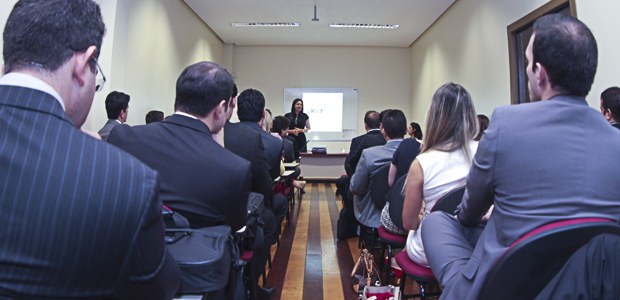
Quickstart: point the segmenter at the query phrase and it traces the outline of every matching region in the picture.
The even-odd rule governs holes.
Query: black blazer
[[[164,299],[173,297],[180,281],[178,266],[165,250],[163,222],[161,216],[161,203],[157,197],[158,181],[156,173],[138,160],[112,146],[84,134],[71,123],[58,101],[49,94],[28,88],[0,85],[0,178],[0,298],[79,298]]]
[[[376,146],[385,145],[386,142],[383,136],[379,130],[373,130],[369,131],[365,134],[352,139],[350,150],[345,161],[345,170],[348,175],[351,176],[354,174],[358,163],[361,157],[362,151],[365,149]]]
[[[273,136],[269,133],[263,130],[256,122],[243,121],[239,123],[259,133],[262,139],[265,150],[265,155],[269,166],[270,166],[269,170],[271,175],[271,178],[274,179],[280,176],[280,164],[282,155],[282,151],[283,145],[281,140]]]
[[[108,142],[130,153],[148,165],[157,170],[161,179],[161,187],[160,196],[164,204],[188,218],[192,227],[205,227],[225,224],[230,226],[234,232],[244,226],[247,213],[247,201],[250,190],[251,176],[251,167],[248,161],[230,152],[214,141],[207,125],[200,121],[183,115],[175,114],[163,121],[132,127],[121,125],[114,129],[108,138]]]
[[[400,143],[398,147],[394,153],[392,160],[392,164],[396,165],[397,171],[395,177],[395,181],[399,178],[407,174],[412,163],[420,152],[421,148],[421,144],[414,138],[406,138]]]
[[[294,149],[294,142],[286,138],[282,138],[283,146],[283,154],[284,162],[289,163],[294,161],[295,160]]]
[[[265,155],[265,151],[260,134],[238,123],[233,123],[227,122],[224,127],[224,140],[225,148],[250,162],[252,171],[252,178],[251,191],[263,195],[267,206],[272,207],[271,203],[273,182],[270,177],[269,168]]]

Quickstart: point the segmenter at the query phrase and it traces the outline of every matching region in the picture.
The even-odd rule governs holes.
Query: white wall
[[[409,48],[367,47],[305,47],[283,46],[278,47],[264,46],[235,46],[233,57],[233,73],[240,91],[249,88],[259,89],[266,96],[266,105],[276,117],[290,111],[290,106],[284,111],[283,103],[284,88],[358,88],[358,97],[359,133],[364,133],[363,114],[368,110],[381,110],[389,108],[402,109],[407,115],[411,108],[408,99],[411,99],[410,90],[411,75],[410,61],[411,57]],[[321,143],[328,146],[328,152],[338,152],[344,147],[348,152],[349,143]]]
[[[145,113],[152,109],[162,110],[167,116],[173,112],[176,79],[184,68],[196,62],[205,60],[222,63],[224,55],[224,44],[194,13],[183,1],[157,0],[146,0],[118,1],[113,9],[109,8],[111,0],[99,1],[109,30],[104,41],[102,56],[103,63],[102,67],[108,78],[105,89],[101,92],[97,93],[89,116],[83,128],[96,131],[107,121],[104,101],[107,94],[114,90],[125,92],[131,96],[129,111],[128,124],[133,125],[144,124]],[[107,10],[116,15],[106,16]],[[111,44],[111,49],[105,48]]]
[[[425,115],[434,92],[441,84],[451,81],[461,84],[472,94],[477,112],[490,116],[495,107],[510,104],[510,85],[508,53],[507,26],[549,1],[537,0],[518,1],[508,0],[459,0],[419,39],[412,45],[412,107],[415,118],[425,123]],[[620,79],[617,71],[620,67],[620,58],[616,53],[620,46],[620,41],[617,37],[618,25],[613,22],[620,7],[620,0],[606,0],[590,1],[582,0],[577,2],[577,16],[591,28],[598,42],[599,48],[599,67],[593,88],[587,99],[591,107],[599,109],[598,97],[605,87],[620,84]]]
[[[107,30],[99,60],[107,81],[104,91],[96,93],[89,117],[84,125],[85,129],[95,131],[99,130],[107,120],[104,101],[107,94],[115,89],[131,95],[128,124],[132,125],[143,124],[146,112],[153,109],[162,110],[167,115],[173,112],[176,79],[183,69],[193,63],[205,60],[223,63],[224,55],[224,44],[195,14],[183,1],[157,0],[95,0],[100,5]],[[0,31],[3,31],[6,20],[16,0],[0,0]]]
[[[589,26],[597,40],[599,58],[597,73],[590,93],[587,99],[590,106],[594,108],[598,109],[600,105],[600,94],[607,88],[611,86],[620,86],[620,55],[618,55],[618,49],[620,49],[620,38],[617,31],[620,30],[617,18],[620,11],[620,1],[616,0],[576,0],[577,13],[577,17]]]
[[[17,1],[18,0],[0,0],[0,34],[2,34],[4,30],[5,25],[9,15],[14,5]],[[3,56],[0,50],[0,66],[4,66]],[[3,49],[3,38],[0,37],[0,49]]]

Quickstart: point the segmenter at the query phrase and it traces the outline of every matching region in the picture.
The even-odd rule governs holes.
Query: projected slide
[[[310,117],[312,127],[312,131],[321,132],[342,132],[343,93],[303,93],[302,98],[304,102],[304,112]]]
[[[319,143],[326,141],[348,141],[357,136],[358,120],[359,116],[358,107],[358,94],[357,89],[353,88],[284,88],[283,112],[290,112],[292,101],[296,98],[301,98],[304,103],[304,113],[308,114],[311,126],[311,131],[306,134],[308,141]]]

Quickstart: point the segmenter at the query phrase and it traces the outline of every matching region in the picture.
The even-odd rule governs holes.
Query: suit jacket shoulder
[[[161,198],[165,204],[178,211],[188,218],[192,226],[202,227],[226,224],[237,230],[244,225],[251,180],[251,163],[223,148],[213,140],[207,126],[198,120],[179,115],[173,115],[164,121],[132,127],[121,125],[112,132],[109,138],[109,142],[128,152],[159,172],[161,179]]]
[[[102,140],[107,141],[107,139],[110,133],[115,126],[119,125],[119,123],[115,120],[109,119],[106,123],[98,132],[98,133],[102,139]]]
[[[0,172],[0,202],[13,201],[9,210],[4,210],[0,228],[0,244],[11,243],[11,247],[0,251],[0,262],[13,262],[6,264],[0,263],[0,289],[31,298],[47,296],[84,298],[111,297],[123,286],[149,284],[140,280],[129,283],[130,276],[157,278],[158,273],[168,276],[173,287],[162,284],[163,294],[175,293],[179,270],[171,270],[164,261],[163,226],[159,210],[153,215],[153,207],[160,209],[157,193],[157,177],[155,172],[139,161],[114,147],[90,137],[74,127],[53,97],[41,91],[18,87],[0,86],[0,112],[12,117],[0,119],[0,161],[8,162]],[[139,261],[133,255],[145,245],[150,248]],[[151,275],[139,270],[159,270]],[[43,244],[36,241],[45,241],[45,251],[41,251]],[[162,265],[160,269],[150,264]],[[43,282],[37,278],[47,278]]]
[[[272,194],[272,182],[270,179],[269,166],[266,159],[264,146],[260,134],[238,123],[234,123],[226,122],[224,129],[224,140],[225,148],[234,153],[247,160],[251,163],[252,173],[252,178],[251,191],[262,194],[267,204],[269,204]]]

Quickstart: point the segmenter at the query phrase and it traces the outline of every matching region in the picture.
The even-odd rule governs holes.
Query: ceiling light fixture
[[[232,22],[230,23],[232,27],[300,27],[300,23],[296,22]]]
[[[313,21],[319,21],[319,19],[317,17],[317,7],[315,4],[314,9],[314,18],[310,20]]]
[[[395,29],[399,28],[399,25],[395,24],[374,24],[354,23],[333,23],[329,24],[330,29],[331,28],[355,28],[376,29]]]

